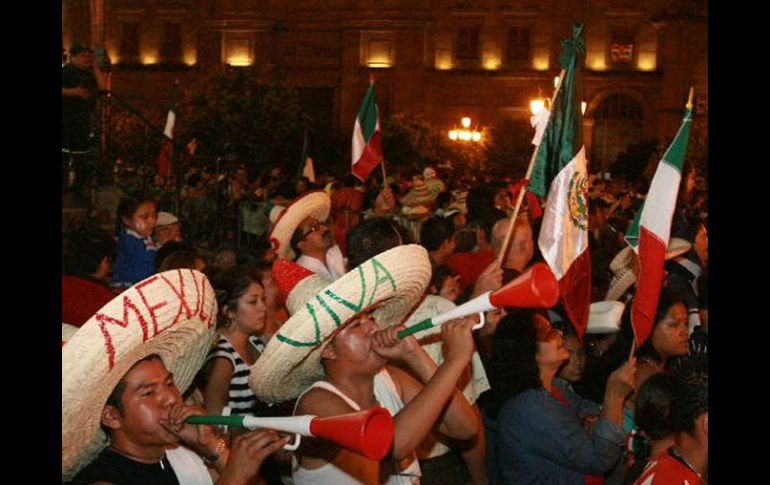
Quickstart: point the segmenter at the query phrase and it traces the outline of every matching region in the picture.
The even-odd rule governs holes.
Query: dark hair
[[[70,48],[69,52],[72,57],[85,52],[92,53],[93,51],[91,48],[86,45],[82,43],[74,43]]]
[[[127,385],[126,377],[135,367],[144,362],[156,360],[162,361],[161,357],[157,354],[149,354],[132,365],[121,378],[120,380],[113,389],[106,401],[105,406],[109,405],[115,407],[121,415],[125,409],[122,400]],[[106,434],[110,435],[112,430],[103,425],[100,425],[102,429]]]
[[[159,272],[167,271],[175,269],[194,269],[195,267],[196,259],[200,256],[193,250],[182,249],[173,252],[165,257],[162,262],[158,267]]]
[[[159,248],[156,254],[155,263],[156,270],[160,271],[160,269],[165,259],[170,256],[170,255],[179,251],[192,251],[193,249],[190,245],[184,242],[178,241],[169,241]]]
[[[636,351],[636,356],[642,358],[646,357],[659,362],[662,360],[660,355],[654,347],[652,341],[652,334],[665,317],[671,307],[678,303],[687,304],[684,296],[664,286],[661,290],[652,331],[649,337],[641,347]]]
[[[456,273],[450,269],[447,265],[440,265],[433,269],[433,273],[431,281],[431,285],[435,287],[437,293],[440,293],[444,282],[448,277],[456,276]]]
[[[694,436],[696,421],[701,415],[708,412],[708,359],[707,354],[696,354],[690,356],[677,368],[676,377],[677,382],[673,418],[674,431],[682,431]]]
[[[471,252],[478,243],[477,230],[479,226],[477,222],[467,224],[465,227],[458,230],[455,235],[456,245],[456,253],[462,253]]]
[[[261,285],[261,274],[252,266],[247,266],[237,266],[224,270],[217,274],[212,284],[216,292],[219,309],[217,326],[224,327],[229,323],[224,314],[224,310],[236,311],[238,307],[238,299],[245,294],[251,284],[254,283]]]
[[[94,226],[77,227],[68,235],[65,268],[68,273],[81,276],[90,275],[97,271],[102,260],[106,257],[110,258],[114,257],[116,245],[112,236],[101,228]]]
[[[298,226],[293,233],[289,241],[291,249],[293,250],[296,256],[300,256],[302,252],[299,247],[299,243],[306,237],[302,230],[301,226]]]
[[[424,221],[420,233],[420,244],[429,251],[433,251],[438,250],[443,242],[451,240],[454,233],[454,225],[451,220],[436,216],[433,216]]]
[[[497,414],[502,406],[511,398],[520,393],[530,389],[537,389],[542,387],[539,367],[536,361],[536,355],[538,351],[535,322],[535,315],[541,313],[531,309],[517,309],[510,309],[508,314],[500,321],[494,340],[492,356],[487,367],[487,372],[491,388],[485,399],[487,411],[492,418],[496,418]]]
[[[352,270],[369,259],[387,250],[403,244],[410,244],[411,240],[408,231],[396,222],[384,217],[375,217],[366,220],[357,225],[348,235],[347,242],[348,269]]]
[[[650,439],[657,440],[664,438],[673,432],[673,412],[674,396],[676,389],[676,378],[670,374],[660,373],[649,377],[640,388],[637,395],[636,409],[634,415],[634,420],[639,429],[643,431]]]
[[[120,199],[117,210],[116,221],[116,231],[119,235],[124,226],[123,218],[131,219],[141,205],[146,202],[150,202],[157,207],[157,201],[148,195],[141,195],[137,197],[126,196]]]

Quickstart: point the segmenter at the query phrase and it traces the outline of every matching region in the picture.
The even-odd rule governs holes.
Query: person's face
[[[303,249],[318,249],[325,250],[332,246],[333,242],[332,234],[326,221],[320,221],[309,217],[304,219],[299,228],[303,236],[302,242],[299,244],[304,244]]]
[[[386,361],[373,350],[373,334],[380,328],[369,313],[364,313],[357,316],[341,329],[334,337],[331,343],[336,359],[345,361],[354,364],[358,369],[363,370],[381,367]]]
[[[688,316],[686,306],[682,303],[676,303],[670,307],[664,318],[656,324],[652,334],[652,345],[661,356],[665,359],[670,357],[688,354],[689,342]]]
[[[93,54],[90,52],[82,52],[72,57],[72,63],[81,69],[87,69],[92,67],[93,63]]]
[[[570,352],[565,348],[563,339],[562,332],[553,328],[547,319],[537,314],[535,321],[537,344],[538,350],[536,355],[536,359],[539,366],[559,366],[570,358]]]
[[[245,293],[238,299],[236,311],[225,308],[225,314],[230,320],[232,326],[247,334],[259,334],[264,330],[267,314],[267,307],[265,301],[265,291],[260,283],[252,282]]]
[[[157,223],[157,214],[155,204],[151,202],[144,202],[139,206],[130,219],[124,218],[124,223],[131,229],[143,237],[147,237],[151,236]]]
[[[217,255],[216,262],[217,267],[222,270],[230,268],[236,265],[236,252],[229,250],[223,250]]]
[[[180,223],[174,223],[166,226],[158,227],[155,232],[159,243],[162,245],[169,241],[180,241],[182,240]]]
[[[568,337],[564,337],[564,346],[570,354],[570,357],[568,361],[561,370],[559,376],[570,382],[576,382],[581,380],[586,364],[586,356],[582,344],[578,338],[574,336],[570,336]]]
[[[123,411],[114,413],[117,417],[117,427],[123,435],[133,443],[140,445],[153,446],[172,444],[178,443],[178,439],[163,428],[159,421],[168,419],[170,408],[182,401],[181,394],[174,381],[173,376],[159,359],[140,362],[125,375],[126,387],[122,397]]]
[[[461,292],[461,287],[459,282],[460,276],[454,276],[450,275],[445,278],[442,285],[438,295],[455,303]]]

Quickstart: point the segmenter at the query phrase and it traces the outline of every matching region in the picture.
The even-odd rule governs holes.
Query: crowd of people
[[[63,480],[75,483],[423,483],[428,484],[607,483],[707,483],[708,468],[708,287],[707,190],[694,174],[684,179],[666,258],[664,280],[651,337],[636,349],[629,315],[639,271],[639,257],[625,244],[624,235],[644,200],[643,184],[591,177],[589,191],[589,239],[592,268],[592,302],[586,335],[577,333],[560,303],[551,309],[501,308],[485,313],[483,326],[474,333],[477,316],[465,316],[401,339],[398,331],[449,311],[526,273],[541,258],[537,242],[544,201],[528,193],[515,220],[511,216],[522,184],[517,180],[454,176],[431,167],[384,181],[375,175],[365,184],[351,175],[296,182],[279,166],[251,178],[245,165],[218,179],[206,167],[188,170],[181,213],[170,213],[168,202],[151,194],[123,198],[114,210],[115,227],[110,232],[93,220],[65,235],[62,278],[63,360]],[[393,445],[380,462],[324,439],[305,438],[294,453],[281,449],[289,440],[279,432],[185,423],[191,415],[338,416],[379,406],[386,408],[394,418]],[[198,219],[208,190],[225,184],[218,218],[241,217],[241,202],[253,200],[265,227],[239,246],[233,226],[230,242],[214,248],[201,245],[188,232],[206,232]],[[505,237],[513,220],[510,242]]]

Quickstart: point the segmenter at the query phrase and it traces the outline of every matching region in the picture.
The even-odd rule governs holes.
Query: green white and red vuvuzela
[[[578,63],[580,54],[585,54],[585,46],[580,36],[583,26],[579,24],[574,26],[573,39],[562,40],[562,51],[559,61],[562,68],[566,71],[559,91],[554,101],[549,121],[542,138],[531,176],[530,190],[541,197],[548,198],[538,241],[538,245],[546,261],[558,279],[563,303],[570,319],[577,332],[583,336],[587,327],[591,295],[591,273],[588,240],[587,171],[582,127],[581,94],[582,87]]]
[[[175,82],[172,97],[172,105],[169,110],[163,134],[164,136],[159,154],[157,158],[158,170],[158,175],[162,177],[167,177],[171,169],[171,163],[173,151],[173,134],[175,125],[176,115],[179,93],[178,82]]]
[[[633,327],[637,344],[641,346],[650,335],[653,327],[663,279],[665,256],[670,236],[670,231],[678,194],[691,128],[692,90],[691,90],[683,121],[673,141],[660,161],[650,186],[645,202],[626,234],[626,241],[639,255],[641,268],[631,314]]]
[[[352,173],[361,180],[365,181],[373,170],[383,161],[383,156],[379,117],[374,86],[370,84],[359,112],[355,123],[352,141]]]

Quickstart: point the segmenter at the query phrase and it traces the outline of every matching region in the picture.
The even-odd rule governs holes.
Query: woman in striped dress
[[[219,339],[210,351],[202,372],[205,380],[203,387],[204,404],[208,413],[215,415],[221,414],[225,405],[231,409],[231,414],[241,414],[262,415],[266,406],[258,401],[248,385],[249,368],[260,356],[265,345],[259,338],[264,331],[267,315],[264,290],[259,273],[253,267],[237,266],[221,272],[214,282],[220,310],[218,315]]]

